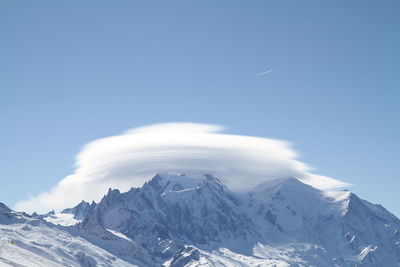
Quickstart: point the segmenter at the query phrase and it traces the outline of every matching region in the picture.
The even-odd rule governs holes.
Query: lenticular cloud
[[[320,189],[328,189],[344,187],[349,184],[331,178],[310,173],[310,167],[296,159],[298,155],[286,141],[256,137],[224,134],[222,127],[215,125],[188,123],[167,123],[147,126],[130,130],[123,134],[96,140],[84,146],[76,160],[76,171],[71,175],[63,179],[51,190],[25,201],[17,202],[16,209],[30,212],[35,211],[44,212],[54,209],[58,210],[75,205],[83,199],[89,201],[93,200],[98,201],[110,187],[125,191],[139,186],[159,172],[166,172],[192,174],[212,174],[217,177],[231,189],[235,191],[246,191],[269,179],[293,177]]]

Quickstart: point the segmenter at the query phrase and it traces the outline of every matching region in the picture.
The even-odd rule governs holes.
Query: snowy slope
[[[56,225],[67,226],[71,226],[75,225],[79,223],[84,219],[91,209],[92,209],[96,206],[95,202],[90,203],[83,201],[76,206],[71,208],[64,209],[61,213],[56,213],[53,211],[49,212],[46,214],[40,215],[35,213],[31,216],[38,219],[43,219],[46,221]]]
[[[97,204],[84,202],[59,214],[32,217],[26,214],[14,212],[0,204],[0,266],[74,266],[284,266],[372,266],[400,266],[400,221],[382,207],[360,199],[350,191],[325,192],[304,184],[292,178],[269,181],[248,193],[233,193],[217,179],[210,175],[193,176],[166,174],[159,174],[140,188],[133,188],[125,193],[110,189],[107,195]]]
[[[131,242],[124,241],[122,238],[102,229],[98,229],[95,235],[72,228],[58,227],[41,219],[34,218],[26,214],[14,212],[1,203],[0,206],[0,266],[25,266],[29,267],[38,266],[150,266],[154,264],[145,251]],[[130,256],[132,254],[141,255],[144,262]]]
[[[68,213],[55,213],[45,216],[43,216],[43,219],[46,221],[56,225],[69,226],[75,225],[80,222],[82,221],[75,218],[74,214]]]

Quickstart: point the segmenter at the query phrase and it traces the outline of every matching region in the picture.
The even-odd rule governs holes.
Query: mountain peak
[[[204,174],[198,175],[200,174],[192,174],[188,175],[184,174],[160,173],[158,173],[149,181],[145,183],[144,188],[149,186],[157,192],[168,192],[179,191],[197,188],[206,182],[211,182],[220,183],[217,178],[213,177],[212,175]]]
[[[8,206],[3,203],[0,202],[0,213],[8,212],[12,211],[11,210]]]
[[[94,208],[95,204],[94,200],[91,205],[90,203],[83,200],[78,204],[78,205],[72,208],[65,209],[60,213],[65,214],[72,214],[75,216],[72,218],[79,220],[81,220],[85,218],[90,209]]]
[[[278,191],[282,190],[286,192],[286,193],[297,194],[301,192],[309,192],[312,194],[317,192],[321,192],[320,190],[313,187],[304,183],[297,179],[292,177],[286,177],[284,178],[278,178],[269,180],[264,182],[256,188],[251,191],[254,192],[261,192],[259,191],[266,192]]]

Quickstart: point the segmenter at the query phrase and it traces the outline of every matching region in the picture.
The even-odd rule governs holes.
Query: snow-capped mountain
[[[8,208],[4,204],[0,203],[0,266],[26,267],[43,266],[49,267],[58,266],[148,266],[155,265],[151,258],[147,258],[141,254],[148,255],[142,248],[124,240],[113,233],[103,229],[98,229],[96,236],[88,236],[72,227],[57,226],[37,216],[30,216],[24,213],[15,212]],[[142,261],[136,259],[140,257]]]
[[[60,213],[65,214],[73,214],[73,218],[77,220],[81,220],[85,218],[87,214],[91,209],[95,207],[96,203],[93,201],[90,205],[89,203],[82,200],[83,201],[73,208],[69,208],[65,209]]]
[[[259,266],[400,266],[400,221],[382,207],[360,199],[350,191],[325,192],[304,184],[292,178],[269,181],[249,192],[238,193],[231,191],[212,175],[192,176],[165,174],[159,174],[139,188],[132,188],[129,192],[122,193],[115,189],[108,192],[98,204],[83,202],[74,208],[65,210],[60,214],[53,214],[40,218],[13,212],[4,206],[0,206],[0,234],[15,243],[0,246],[0,263],[9,264],[16,263],[30,266]],[[70,220],[61,220],[67,215]]]

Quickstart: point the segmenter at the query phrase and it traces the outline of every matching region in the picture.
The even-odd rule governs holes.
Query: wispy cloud
[[[30,199],[17,203],[15,209],[30,212],[36,211],[43,212],[54,209],[59,210],[76,205],[83,199],[87,201],[100,200],[110,187],[126,191],[133,187],[138,187],[159,172],[165,172],[195,174],[209,173],[217,177],[233,190],[242,191],[248,190],[267,180],[279,178],[294,177],[321,189],[328,189],[347,186],[347,184],[338,180],[312,173],[311,168],[297,159],[298,155],[286,141],[257,137],[226,134],[222,133],[223,127],[216,125],[189,123],[168,123],[146,126],[128,131],[123,134],[99,139],[85,145],[76,160],[76,169],[74,173],[61,180],[54,188]]]
[[[252,77],[258,77],[263,76],[274,71],[273,69],[269,69],[265,71],[257,74]]]

